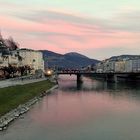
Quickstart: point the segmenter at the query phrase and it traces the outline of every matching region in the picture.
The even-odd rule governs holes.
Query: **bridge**
[[[58,76],[59,75],[76,75],[77,77],[77,83],[83,82],[82,81],[82,75],[96,77],[94,78],[99,78],[103,79],[108,82],[112,82],[125,81],[140,81],[140,72],[103,72],[101,73],[90,71],[77,70],[73,71],[67,70],[69,71],[58,71],[56,72]]]

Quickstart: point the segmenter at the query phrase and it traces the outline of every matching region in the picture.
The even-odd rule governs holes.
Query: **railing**
[[[76,71],[72,70],[73,71],[69,70],[64,70],[62,71],[58,71],[55,73],[60,74],[75,74],[79,73],[84,74],[140,74],[140,71],[126,72],[115,72],[109,71],[111,72],[107,71],[109,72],[100,72],[92,71],[88,71],[80,70],[78,71],[74,70]]]
[[[29,76],[24,76],[13,78],[9,79],[12,81],[17,81],[22,80],[20,81],[27,80],[31,80],[43,78],[37,75],[27,75]]]

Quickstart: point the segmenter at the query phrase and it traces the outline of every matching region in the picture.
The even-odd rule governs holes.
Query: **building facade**
[[[125,67],[125,72],[133,72],[133,60],[126,60]]]
[[[115,63],[115,72],[125,72],[125,61],[121,60],[123,61],[119,61]]]
[[[105,61],[104,64],[104,72],[114,72],[115,70],[115,61]]]
[[[98,73],[102,73],[104,70],[104,64],[105,63],[101,62],[97,64],[95,69],[96,69],[97,74]]]
[[[17,52],[13,51],[12,53],[12,51],[8,54],[6,54],[0,53],[0,67],[8,67],[10,65],[18,67],[19,65],[19,60],[18,59]]]
[[[126,66],[125,71],[128,72],[140,72],[140,59],[134,59],[130,60],[127,60],[126,62]]]
[[[25,66],[26,65],[30,66],[30,68],[32,68],[35,72],[35,70],[39,70],[40,69],[44,71],[44,63],[43,56],[42,52],[28,49],[21,49],[17,52],[19,52],[19,56],[21,56],[22,60],[20,64],[21,66]]]

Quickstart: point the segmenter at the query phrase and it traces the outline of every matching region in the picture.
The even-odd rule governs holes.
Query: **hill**
[[[51,51],[45,50],[40,50],[42,51],[45,62],[45,67],[49,66],[50,67],[60,67],[64,68],[62,67],[67,68],[77,68],[86,67],[86,66],[95,64],[99,62],[99,61],[95,59],[91,59],[81,54],[75,52],[71,52],[66,54],[59,54]]]
[[[135,59],[140,58],[140,55],[121,55],[117,56],[113,56],[110,58],[108,59],[111,60],[117,60],[130,59]]]

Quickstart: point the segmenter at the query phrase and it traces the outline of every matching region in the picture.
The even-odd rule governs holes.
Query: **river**
[[[140,140],[140,84],[133,83],[129,84],[123,83],[108,83],[101,81],[94,80],[87,78],[83,78],[84,82],[80,85],[76,86],[76,77],[72,76],[60,76],[59,79],[59,88],[55,90],[50,94],[34,105],[30,111],[14,122],[10,125],[6,131],[0,133],[0,140]]]

